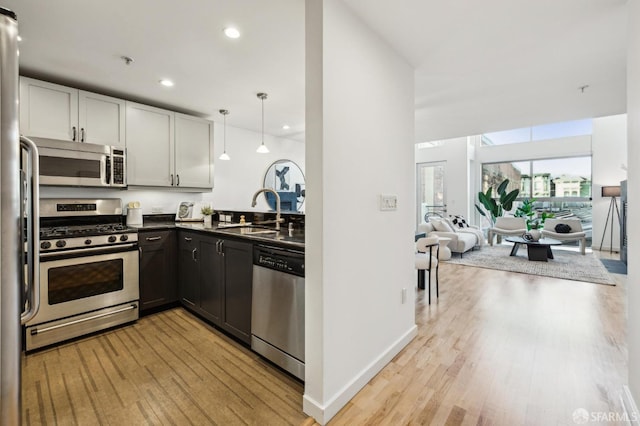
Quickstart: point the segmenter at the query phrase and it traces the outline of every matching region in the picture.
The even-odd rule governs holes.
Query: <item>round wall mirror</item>
[[[281,202],[281,211],[288,211],[295,212],[300,211],[305,199],[305,177],[300,167],[293,161],[285,159],[281,159],[276,161],[270,165],[265,174],[263,187],[272,189],[279,194]],[[268,204],[272,209],[276,210],[276,201],[275,197],[272,193],[266,192],[264,194]]]

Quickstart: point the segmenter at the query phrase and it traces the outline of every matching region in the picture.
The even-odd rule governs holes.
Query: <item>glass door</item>
[[[446,162],[432,162],[430,163],[418,163],[417,168],[417,224],[428,222],[429,217],[446,217],[447,210],[445,202],[445,170]]]

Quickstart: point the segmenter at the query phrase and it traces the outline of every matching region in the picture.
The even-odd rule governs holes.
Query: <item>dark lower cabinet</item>
[[[253,262],[253,244],[231,240],[225,240],[220,243],[221,247],[224,276],[222,281],[224,290],[223,327],[230,333],[249,344],[251,339],[251,317]]]
[[[187,231],[178,231],[178,250],[179,254],[178,271],[178,283],[181,301],[185,307],[197,313],[246,343],[250,344],[251,320],[252,266],[253,261],[252,254],[253,245],[249,243],[219,238],[213,235]]]
[[[178,297],[176,281],[176,249],[175,230],[163,230],[161,231],[141,231],[138,236],[140,252],[139,275],[140,297],[140,307],[142,311],[178,302]]]

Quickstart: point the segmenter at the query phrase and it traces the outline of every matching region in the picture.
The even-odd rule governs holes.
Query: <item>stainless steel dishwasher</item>
[[[261,245],[256,245],[254,251],[251,333],[251,348],[255,351],[298,378],[304,380],[305,307],[304,258],[303,252]]]

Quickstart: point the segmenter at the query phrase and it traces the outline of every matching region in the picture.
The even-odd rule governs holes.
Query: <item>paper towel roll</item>
[[[143,224],[142,213],[142,209],[138,207],[139,208],[128,208],[127,211],[127,225],[130,226],[139,226]]]

